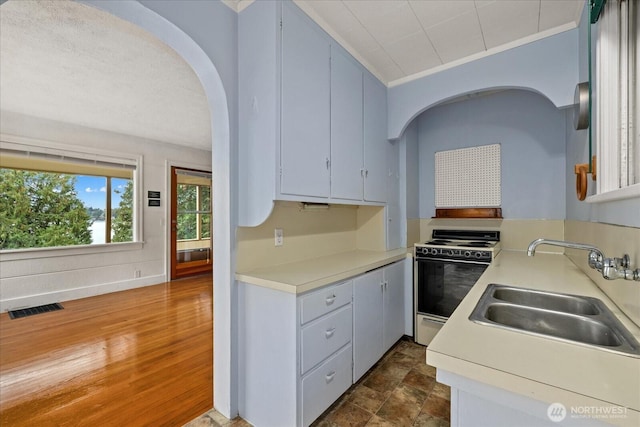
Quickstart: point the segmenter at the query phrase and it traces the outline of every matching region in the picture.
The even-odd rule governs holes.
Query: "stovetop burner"
[[[491,247],[493,244],[486,242],[477,241],[473,241],[471,242],[465,242],[462,244],[463,246],[478,247]]]
[[[434,245],[448,245],[452,243],[452,241],[450,240],[439,239],[435,239],[435,240],[428,241],[427,244]]]
[[[452,230],[433,230],[432,235],[432,239],[423,243],[417,243],[415,253],[416,257],[427,257],[430,259],[439,259],[473,261],[490,261],[500,250],[500,231]]]
[[[425,242],[424,245],[439,246],[464,247],[468,247],[489,248],[495,246],[495,242],[472,241],[458,240],[452,240],[436,239]]]

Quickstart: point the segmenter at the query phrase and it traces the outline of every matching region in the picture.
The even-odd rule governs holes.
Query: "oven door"
[[[426,315],[435,320],[445,321],[453,312],[487,268],[489,264],[458,261],[439,260],[429,259],[416,259],[415,283],[416,289],[416,310],[418,314]]]

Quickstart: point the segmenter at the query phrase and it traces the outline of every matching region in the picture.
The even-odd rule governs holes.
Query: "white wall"
[[[501,147],[502,214],[506,219],[565,219],[565,114],[554,106],[549,100],[538,94],[523,90],[509,90],[434,107],[426,111],[418,118],[420,217],[429,218],[435,215],[434,154],[439,151],[499,143]]]
[[[161,191],[161,207],[142,206],[142,245],[117,245],[95,246],[84,249],[65,248],[59,250],[13,251],[0,255],[0,310],[4,310],[74,299],[164,282],[167,278],[168,247],[167,232],[169,194],[169,163],[211,171],[211,152],[181,147],[160,142],[19,115],[4,111],[1,115],[1,126],[3,134],[11,134],[51,143],[82,147],[83,151],[108,150],[123,156],[143,156],[141,189],[143,196],[148,190]],[[135,277],[135,271],[140,271],[140,278]],[[141,199],[146,204],[146,196]]]

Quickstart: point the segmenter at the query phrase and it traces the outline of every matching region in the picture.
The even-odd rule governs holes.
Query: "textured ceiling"
[[[144,30],[112,15],[82,4],[68,1],[27,1],[9,0],[0,7],[0,109],[6,111],[187,146],[211,149],[210,116],[205,94],[195,73],[177,53]]]

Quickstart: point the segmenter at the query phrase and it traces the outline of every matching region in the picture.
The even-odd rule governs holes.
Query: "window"
[[[211,194],[210,185],[178,184],[177,194],[178,200],[178,241],[193,240],[201,240],[210,239],[211,235]]]
[[[603,194],[613,192],[622,193],[632,197],[640,194],[640,100],[640,86],[637,81],[640,70],[640,44],[638,40],[638,27],[640,8],[637,1],[623,0],[608,0],[604,5],[601,16],[597,23],[596,62],[596,136],[598,157],[598,193]]]
[[[8,143],[3,142],[0,152],[0,250],[26,249],[126,242],[136,241],[135,182],[137,160],[120,158],[101,155]]]

